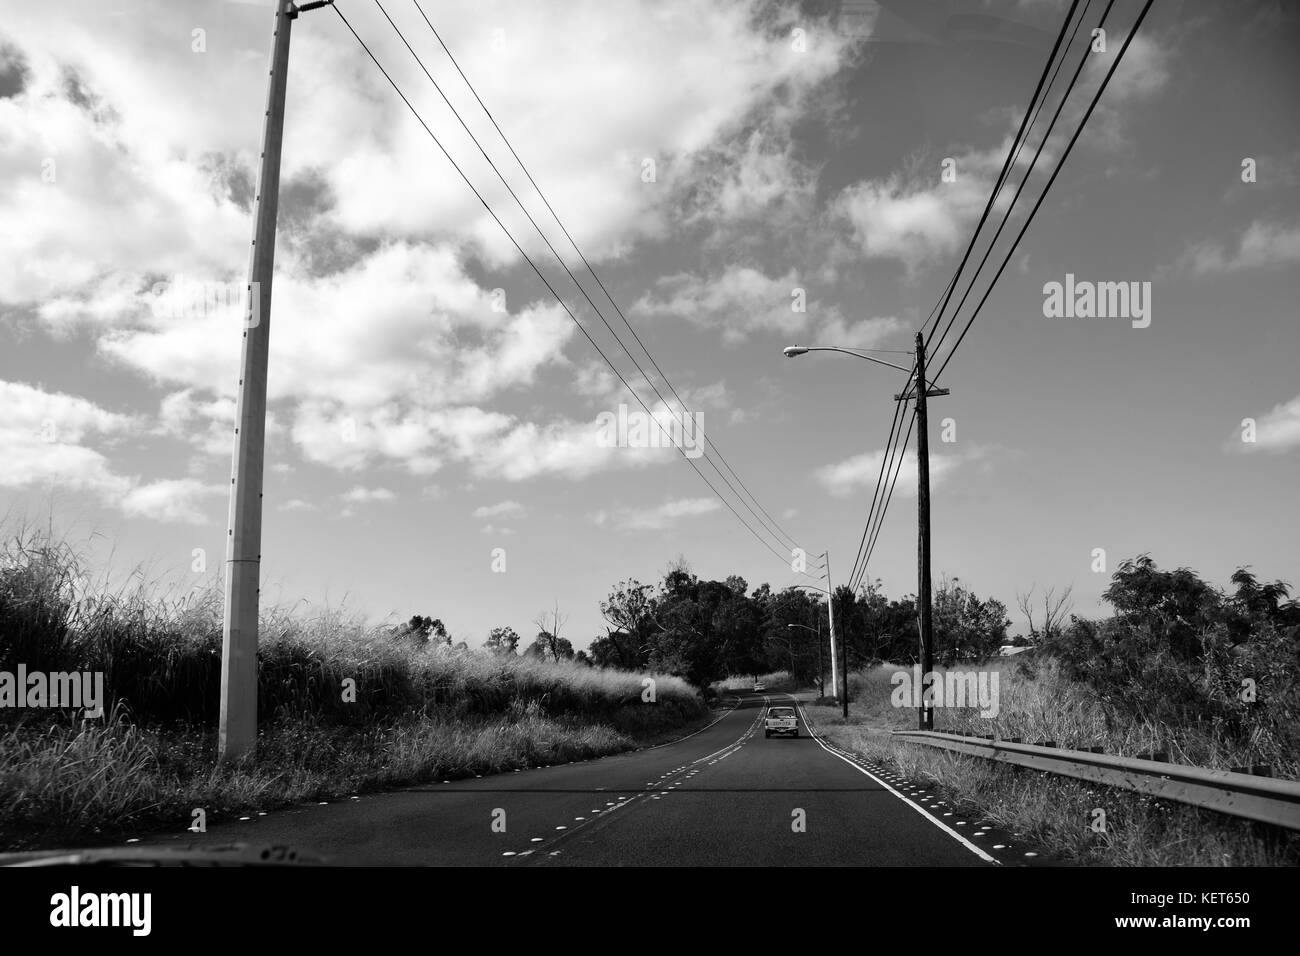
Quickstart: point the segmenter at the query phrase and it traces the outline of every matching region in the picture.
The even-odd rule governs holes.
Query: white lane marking
[[[916,803],[874,774],[833,750],[823,741],[818,733],[812,730],[801,704],[790,694],[793,703],[803,716],[805,725],[816,742],[826,751],[877,782],[912,808],[928,821],[948,834],[972,852],[986,861],[1001,866],[1001,862],[948,826],[928,813],[925,808]]]

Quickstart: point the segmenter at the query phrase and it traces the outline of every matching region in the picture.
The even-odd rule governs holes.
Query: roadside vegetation
[[[998,674],[998,714],[984,717],[976,707],[936,707],[934,729],[1057,744],[1068,749],[1099,747],[1107,754],[1161,759],[1212,769],[1265,772],[1278,779],[1300,779],[1300,611],[1284,581],[1262,582],[1246,567],[1234,572],[1226,588],[1215,587],[1187,569],[1162,570],[1146,555],[1121,563],[1104,595],[1115,613],[1096,621],[1069,614],[1068,594],[1040,596],[1039,608],[1024,594],[1019,602],[1031,625],[1024,651],[1013,657],[954,651],[949,628],[936,609],[937,673],[953,669]],[[900,653],[892,664],[872,657],[871,646],[891,646],[896,636],[861,637],[891,625],[886,614],[851,622],[849,635],[851,713],[847,723],[834,706],[812,705],[807,712],[816,729],[838,744],[881,760],[915,783],[938,787],[950,803],[1021,835],[1063,860],[1106,865],[1295,865],[1300,862],[1300,834],[1125,792],[892,740],[889,731],[917,728],[915,705],[897,706],[895,673],[911,675],[915,653]],[[1105,832],[1095,830],[1096,809],[1105,810]],[[902,639],[915,643],[914,618]]]
[[[0,671],[103,672],[108,712],[98,720],[55,709],[0,708],[0,846],[11,849],[102,842],[150,829],[189,827],[191,810],[203,806],[211,823],[231,814],[397,786],[586,759],[670,739],[704,722],[709,713],[702,694],[682,678],[654,673],[654,702],[646,701],[645,673],[602,668],[503,649],[470,650],[436,639],[442,623],[421,618],[396,628],[372,626],[340,612],[264,609],[259,650],[259,738],[256,758],[226,767],[215,764],[221,653],[221,593],[213,587],[169,599],[143,583],[115,593],[93,586],[75,549],[38,532],[23,531],[0,544]]]

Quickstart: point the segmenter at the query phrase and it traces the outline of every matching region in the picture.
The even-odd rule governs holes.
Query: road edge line
[[[925,809],[872,773],[836,751],[826,744],[819,733],[813,729],[808,720],[801,702],[792,695],[789,696],[803,718],[805,727],[813,738],[824,750],[875,781],[895,796],[911,807],[923,817],[952,837],[977,856],[986,861],[999,866],[1003,865],[1001,861],[992,856],[947,825],[933,816]]]

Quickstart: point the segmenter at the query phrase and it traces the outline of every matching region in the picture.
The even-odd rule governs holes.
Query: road
[[[788,694],[745,694],[736,707],[696,734],[662,746],[593,760],[359,796],[212,825],[201,835],[184,833],[145,842],[243,842],[287,845],[343,865],[740,865],[975,866],[1022,862],[1001,856],[990,848],[1003,837],[993,830],[978,831],[979,821],[945,817],[935,798],[890,779],[885,771],[809,736],[801,713],[799,738],[764,738],[761,721],[766,703],[790,703]]]

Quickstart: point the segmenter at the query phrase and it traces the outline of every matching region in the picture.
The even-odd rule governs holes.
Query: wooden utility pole
[[[933,730],[933,708],[924,705],[924,695],[932,684],[933,656],[930,507],[928,436],[928,397],[950,394],[947,389],[929,389],[925,374],[925,344],[923,335],[919,330],[916,334],[916,366],[915,381],[910,392],[894,396],[897,401],[915,397],[917,422],[918,498],[918,615],[923,699],[917,702],[919,730]]]
[[[289,0],[277,0],[266,106],[258,175],[237,400],[226,560],[219,730],[219,760],[231,760],[254,751],[257,727],[257,659],[263,476],[271,301],[281,156],[291,24],[301,12],[329,5],[334,0],[320,0],[299,6]]]
[[[929,676],[933,668],[933,645],[931,591],[931,577],[930,490],[929,485],[927,384],[925,374],[925,346],[922,332],[916,332],[916,360],[917,364],[916,393],[918,475],[918,572],[919,576],[918,591],[923,693],[933,679]],[[933,707],[925,706],[924,695],[919,715],[919,729],[933,730]]]

